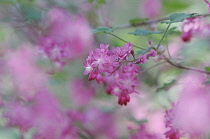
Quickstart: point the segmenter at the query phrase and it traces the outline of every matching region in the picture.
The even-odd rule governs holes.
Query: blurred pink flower
[[[85,119],[84,124],[83,122],[85,128],[93,135],[97,138],[104,138],[102,137],[109,139],[113,139],[118,138],[117,129],[116,131],[115,122],[114,116],[112,112],[104,112],[96,108],[89,108],[84,114]]]
[[[130,139],[161,139],[157,134],[149,132],[147,128],[147,124],[145,122],[144,124],[140,124],[138,129],[133,133],[132,132],[129,138]]]
[[[31,45],[27,44],[24,45],[16,51],[10,53],[8,57],[8,64],[9,71],[11,74],[13,78],[14,83],[17,88],[16,94],[20,96],[18,97],[22,97],[22,98],[27,100],[32,98],[38,90],[39,90],[44,87],[45,83],[47,79],[46,75],[37,67],[36,63],[35,54],[33,49]]]
[[[93,44],[93,39],[91,30],[88,24],[88,21],[83,17],[70,14],[69,15],[66,11],[59,8],[52,8],[54,9],[50,10],[48,15],[46,29],[44,33],[43,31],[43,36],[40,37],[39,42],[39,47],[42,52],[46,55],[60,67],[60,69],[70,60],[80,58],[89,51]]]
[[[183,79],[185,85],[181,93],[180,97],[178,101],[168,113],[166,117],[167,121],[166,125],[171,128],[171,130],[177,131],[177,130],[190,135],[192,137],[202,137],[210,133],[210,104],[209,100],[210,98],[209,91],[205,84],[204,83],[204,76],[203,78],[201,73],[201,75],[193,73],[185,77],[184,81]]]
[[[13,101],[10,102],[4,106],[3,117],[5,117],[8,121],[8,126],[11,127],[18,127],[21,132],[27,131],[29,129],[34,129],[35,132],[33,134],[33,139],[44,139],[48,138],[52,139],[67,138],[65,139],[72,138],[77,138],[77,128],[73,126],[73,122],[67,114],[63,111],[62,110],[56,97],[55,97],[46,90],[42,90],[42,91],[37,92],[33,99],[27,102]]]
[[[193,36],[199,36],[204,37],[206,38],[210,36],[210,24],[206,24],[202,19],[198,17],[199,18],[194,17],[196,18],[189,18],[184,21],[182,27],[182,33],[181,37],[182,41],[186,42],[190,41]]]
[[[206,0],[203,0],[206,2],[209,13],[210,13],[210,2]]]
[[[94,96],[95,91],[94,87],[91,87],[90,83],[89,85],[85,83],[82,79],[76,79],[78,80],[73,80],[71,83],[70,94],[71,92],[71,99],[76,107],[78,106],[80,107],[84,106],[83,107],[87,105],[91,100]]]
[[[159,16],[160,16],[161,12],[162,5],[161,0],[144,0],[139,4],[141,4],[139,8],[139,12],[141,16],[148,18],[153,18]]]

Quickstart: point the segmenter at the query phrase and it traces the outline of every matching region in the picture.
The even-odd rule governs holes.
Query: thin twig
[[[126,24],[116,26],[119,27],[116,29],[130,28],[130,27],[143,26],[150,24],[159,22],[167,20],[169,20],[168,16],[167,18],[162,18],[153,20],[145,21],[142,22],[137,24],[131,25],[133,24]]]
[[[156,67],[162,64],[166,63],[166,61],[165,61],[158,63],[151,67],[150,67],[140,73],[148,72],[147,71]]]
[[[158,49],[165,36],[167,32],[170,27],[171,23],[167,26],[167,27],[161,39],[158,44],[157,49]]]
[[[116,35],[112,33],[108,33],[113,36],[126,43],[127,43],[129,42],[125,40]],[[146,49],[136,45],[132,44],[134,47],[144,50],[146,50]]]
[[[166,35],[166,44],[167,52],[169,56],[170,60],[172,58],[169,51],[168,44],[168,40]]]
[[[148,21],[144,21],[140,23],[134,24],[125,24],[115,26],[119,28],[116,29],[132,28],[131,27],[143,26],[151,24],[156,23],[167,20],[171,19],[168,17],[164,18],[154,19]],[[210,14],[200,14],[202,15],[193,16],[196,17],[205,17],[210,16]]]

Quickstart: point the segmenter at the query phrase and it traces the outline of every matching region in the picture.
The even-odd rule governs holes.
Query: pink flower
[[[139,63],[143,64],[147,62],[149,59],[149,57],[153,57],[153,58],[159,55],[157,55],[157,50],[156,52],[153,48],[148,54],[144,54],[140,56],[139,56],[137,61],[135,61],[135,64],[139,64]]]
[[[35,62],[36,62],[34,50],[31,47],[33,46],[26,44],[16,51],[12,52],[11,53],[8,58],[8,67],[11,74],[12,75],[15,86],[17,89],[16,93],[21,97],[26,100],[30,99],[34,96],[36,92],[43,88],[46,82],[47,78],[43,71],[42,71],[37,67]]]
[[[114,113],[108,112],[104,112],[96,108],[90,108],[92,109],[88,109],[84,114],[85,119],[83,124],[84,128],[88,129],[89,132],[96,138],[104,138],[111,139],[118,138],[118,136],[115,125],[114,118],[115,118],[113,114]]]
[[[95,51],[90,51],[88,58],[86,59],[86,63],[82,64],[85,68],[84,74],[86,75],[86,74],[90,73],[88,80],[92,80],[96,79],[98,83],[102,83],[105,82],[107,86],[106,87],[107,93],[118,97],[118,103],[121,105],[127,105],[127,104],[130,100],[130,96],[128,96],[132,93],[137,93],[134,89],[138,84],[137,76],[140,72],[140,68],[136,65],[132,63],[126,63],[122,64],[121,62],[125,62],[128,61],[128,58],[131,53],[134,57],[134,54],[131,43],[127,43],[122,47],[115,48],[111,50],[107,49],[109,45],[105,45],[101,44],[99,50],[99,48],[94,50]],[[148,55],[148,57],[155,55],[155,51],[151,51]],[[144,56],[147,57],[147,55]]]
[[[207,0],[204,0],[206,3],[210,14],[210,2],[207,1]]]
[[[78,80],[73,80],[71,83],[71,96],[72,100],[75,105],[75,106],[79,106],[79,107],[87,105],[91,100],[93,98],[94,94],[95,91],[93,87],[86,85],[84,81],[80,79],[76,79]]]
[[[147,55],[143,54],[145,55],[140,56],[136,62],[134,63],[138,64],[141,63],[142,64],[146,63],[148,60],[148,59]]]
[[[193,36],[199,36],[204,37],[206,38],[210,36],[210,25],[205,23],[201,18],[197,17],[198,18],[194,17],[196,18],[191,18],[187,19],[183,22],[182,29],[182,35],[181,37],[184,42],[186,42],[190,41]]]
[[[161,0],[145,0],[141,3],[139,11],[140,15],[141,15],[148,18],[153,18],[159,16],[161,13],[162,3],[161,5]]]
[[[200,75],[193,73],[185,77],[184,81],[185,85],[182,91],[179,99],[177,103],[173,105],[173,107],[171,110],[166,112],[166,126],[170,127],[171,128],[167,133],[166,131],[166,136],[175,136],[176,133],[178,137],[179,135],[180,134],[188,134],[192,137],[204,137],[209,134],[210,130],[210,105],[209,100],[210,96],[208,92],[208,87],[201,83],[205,82],[204,81],[204,78]],[[184,133],[179,133],[181,131]]]
[[[5,105],[4,106],[3,117],[7,119],[8,119],[7,126],[11,127],[15,127],[20,128],[18,129],[22,132],[26,132],[32,127],[33,123],[32,115],[31,112],[30,108],[26,107],[25,105],[20,102],[16,101],[12,101],[10,102]]]
[[[84,17],[72,15],[69,14],[65,11],[59,8],[54,8],[49,12],[47,22],[48,20],[46,32],[43,36],[40,37],[39,42],[39,49],[50,59],[54,62],[59,64],[60,70],[67,62],[67,61],[75,59],[80,57],[87,53],[87,52],[92,46],[93,38],[91,34],[92,33],[87,21]]]
[[[159,139],[161,138],[157,135],[149,132],[147,128],[146,124],[140,124],[136,131],[130,135],[129,139],[141,139],[139,138],[146,139]]]
[[[30,129],[34,129],[33,138],[36,139],[44,139],[48,138],[52,139],[65,138],[77,138],[77,131],[75,127],[73,125],[73,121],[71,121],[66,113],[62,111],[58,101],[57,100],[54,96],[47,91],[46,90],[42,90],[42,91],[37,92],[33,99],[27,102],[12,101],[4,106],[3,116],[8,120],[8,126],[13,127],[18,127],[21,132],[24,132]]]

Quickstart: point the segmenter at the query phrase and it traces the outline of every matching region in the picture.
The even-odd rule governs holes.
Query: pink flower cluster
[[[81,79],[75,79],[77,80],[73,80],[70,85],[71,89],[70,87],[70,95],[72,99],[72,101],[74,105],[74,107],[83,107],[87,106],[92,99],[95,95],[95,88]]]
[[[96,79],[96,80],[99,84],[105,82],[106,84],[106,90],[108,94],[114,95],[118,97],[118,103],[121,105],[127,105],[127,104],[130,100],[130,96],[128,96],[132,93],[136,93],[135,88],[138,84],[138,79],[137,77],[140,73],[140,67],[136,65],[140,63],[143,64],[150,58],[148,57],[155,57],[158,53],[153,49],[147,54],[142,55],[132,61],[128,60],[130,55],[131,55],[135,58],[134,52],[132,48],[132,44],[131,43],[127,43],[122,47],[118,47],[111,50],[107,49],[109,45],[100,44],[100,49],[98,48],[93,51],[91,50],[87,59],[86,58],[86,63],[83,64],[85,68],[84,75],[90,74],[88,80],[92,80]]]
[[[206,24],[200,17],[194,17],[196,18],[192,18],[186,19],[183,23],[182,28],[182,32],[181,39],[185,42],[186,42],[190,41],[193,36],[197,36],[208,37],[210,36],[210,24]]]
[[[61,68],[70,60],[81,57],[82,56],[91,48],[93,40],[93,38],[91,34],[91,30],[86,19],[84,17],[80,16],[70,15],[63,10],[62,10],[58,8],[54,8],[49,12],[47,20],[48,22],[46,26],[47,26],[45,30],[43,30],[42,35],[39,40],[39,48],[41,51],[43,53],[51,60],[57,64],[59,68]]]
[[[203,0],[206,2],[209,13],[210,13],[210,2],[206,0]]]
[[[186,135],[190,136],[192,138],[204,138],[209,135],[210,127],[210,108],[209,97],[210,99],[209,90],[209,85],[207,85],[206,86],[204,77],[201,76],[194,73],[192,73],[184,78],[184,81],[186,84],[183,89],[180,95],[179,101],[172,105],[172,109],[166,111],[165,121],[166,123],[166,127],[170,127],[170,130],[165,133],[166,137],[172,139],[178,139],[183,136]]]
[[[38,90],[42,89],[46,84],[47,78],[46,74],[40,69],[37,67],[36,62],[36,56],[34,52],[34,50],[31,45],[27,44],[23,44],[19,49],[15,51],[11,51],[7,58],[7,68],[10,70],[8,70],[12,78],[12,81],[14,85],[15,94],[22,98],[22,99],[27,100],[32,99],[35,94]],[[32,78],[33,76],[33,80]]]
[[[63,138],[61,139],[75,138],[77,132],[76,128],[72,125],[72,121],[62,110],[56,98],[49,93],[48,91],[44,90],[37,92],[33,99],[29,101],[25,102],[21,102],[20,100],[14,100],[4,104],[3,115],[3,117],[7,119],[8,120],[7,125],[10,127],[16,127],[23,133],[24,133],[31,129],[34,129],[35,131],[33,135],[33,139],[44,139],[48,138],[53,139]]]
[[[160,16],[161,12],[162,5],[161,0],[143,0],[143,1],[140,6],[139,11],[140,15],[141,15],[147,18],[154,18],[158,16]]]

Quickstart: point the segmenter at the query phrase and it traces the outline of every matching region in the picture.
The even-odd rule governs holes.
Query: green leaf
[[[138,52],[137,50],[137,55],[140,55],[144,53],[146,51],[144,50],[139,50]]]
[[[181,22],[188,18],[194,17],[200,15],[195,13],[190,14],[180,13],[173,13],[175,14],[171,14],[169,17],[169,20],[171,21],[163,21],[160,23],[166,23],[167,24]]]
[[[42,16],[41,11],[38,9],[34,7],[27,5],[20,5],[20,7],[21,15],[22,13],[26,21],[31,22],[36,22],[41,20]]]
[[[173,34],[175,31],[174,30],[178,27],[173,27],[169,29],[166,34],[167,35]]]
[[[138,120],[131,116],[130,118],[129,116],[129,120],[139,125],[140,124],[142,124],[148,122],[148,120],[146,119]]]
[[[156,89],[156,93],[157,92],[164,90],[167,90],[173,85],[176,83],[176,80],[172,80],[172,81],[168,83],[164,83],[162,87]]]
[[[205,71],[208,72],[210,72],[210,67],[205,67]]]
[[[92,3],[96,4],[96,7],[99,8],[100,8],[101,5],[106,4],[106,0],[88,0],[89,3],[94,4]]]
[[[169,13],[177,11],[180,11],[186,9],[190,6],[189,1],[177,0],[165,0],[161,3],[163,3],[163,7],[164,11]]]
[[[148,21],[148,18],[135,18],[130,20],[129,21],[130,25],[134,26],[141,23]]]
[[[15,4],[15,1],[13,0],[0,0],[0,4]]]
[[[151,34],[160,34],[163,32],[161,31],[152,31],[144,29],[139,29],[135,30],[135,32],[131,32],[128,34],[132,34],[136,36],[147,36]]]
[[[0,19],[0,22],[10,22],[12,19],[9,17],[4,17]]]
[[[99,27],[93,30],[93,33],[104,33],[108,34],[113,32],[115,30],[113,29],[117,29],[115,28],[111,28],[103,26],[102,26],[100,27]]]

